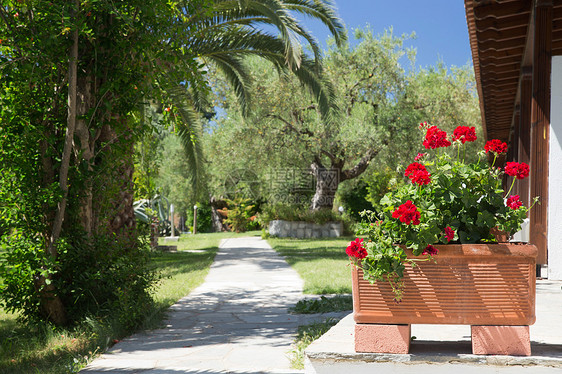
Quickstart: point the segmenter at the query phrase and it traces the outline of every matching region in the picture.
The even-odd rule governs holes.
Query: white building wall
[[[558,280],[562,280],[562,56],[553,56],[552,61],[551,92],[551,114],[549,164],[549,195],[548,218],[548,275],[549,279]]]

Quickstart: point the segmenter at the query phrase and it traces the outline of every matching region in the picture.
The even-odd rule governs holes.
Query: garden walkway
[[[263,240],[258,238],[235,238],[224,240],[204,283],[190,294],[171,307],[165,328],[136,334],[116,344],[111,350],[94,361],[80,372],[85,374],[132,373],[154,374],[195,373],[204,374],[227,373],[301,373],[302,371],[290,369],[289,353],[298,325],[310,322],[312,316],[288,314],[288,309],[303,297],[301,277]]]

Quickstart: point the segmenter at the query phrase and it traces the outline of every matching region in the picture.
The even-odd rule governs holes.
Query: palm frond
[[[213,61],[217,67],[224,75],[233,88],[240,104],[242,108],[243,113],[247,113],[248,104],[251,100],[249,91],[248,90],[248,83],[250,78],[244,65],[241,59],[230,54],[215,54],[211,56]]]
[[[186,156],[187,168],[191,170],[191,181],[195,191],[200,184],[204,161],[201,141],[202,131],[201,115],[195,108],[195,104],[191,96],[186,90],[186,88],[180,85],[176,85],[165,88],[167,96],[174,108],[176,116],[172,117],[175,123],[176,132],[181,141]]]
[[[247,0],[243,1],[227,0],[216,0],[213,12],[209,18],[202,18],[197,28],[201,34],[206,32],[200,26],[216,27],[220,24],[230,24],[235,23],[235,20],[243,20],[247,18],[262,17],[262,23],[271,25],[276,27],[280,33],[280,38],[284,44],[284,49],[286,64],[291,68],[295,68],[300,65],[302,53],[302,48],[299,41],[298,35],[295,31],[295,27],[296,21],[287,11],[282,0]]]
[[[271,62],[280,73],[293,72],[302,84],[307,87],[318,102],[319,109],[325,121],[333,121],[337,112],[335,101],[335,91],[330,83],[322,77],[320,64],[321,52],[316,40],[294,16],[295,13],[318,19],[329,28],[339,46],[347,38],[344,25],[337,16],[333,1],[329,0],[213,0],[212,5],[204,10],[194,13],[189,11],[189,2],[183,1],[183,14],[189,15],[188,22],[184,22],[174,30],[173,42],[185,46],[190,55],[198,57],[206,63],[213,63],[222,71],[235,92],[244,111],[248,109],[250,73],[243,59],[248,56],[257,56]],[[171,70],[169,82],[177,82],[162,87],[177,111],[176,130],[182,141],[186,154],[188,165],[193,172],[194,184],[198,183],[203,162],[201,145],[199,139],[202,132],[202,127],[199,113],[206,105],[205,94],[192,87],[189,92],[185,86],[177,85],[178,79]],[[301,37],[309,44],[314,54],[314,58],[310,59],[305,56],[301,44]],[[279,35],[273,35],[264,30],[264,26],[271,26],[278,30]]]
[[[334,37],[337,45],[340,45],[347,40],[347,34],[345,26],[338,16],[334,2],[330,0],[284,0],[286,8],[292,10],[319,20],[328,28]]]

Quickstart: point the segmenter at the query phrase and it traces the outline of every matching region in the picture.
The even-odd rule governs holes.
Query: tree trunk
[[[223,209],[227,206],[226,202],[222,200],[218,200],[213,196],[210,201],[211,206],[212,226],[214,232],[224,232],[228,231],[228,226],[224,223],[224,219],[218,211],[219,209]]]
[[[99,167],[104,172],[99,177],[94,193],[94,225],[98,232],[108,232],[116,234],[117,238],[125,240],[127,244],[133,245],[136,239],[136,221],[133,208],[134,192],[133,176],[134,168],[134,162],[133,158],[134,146],[131,134],[127,132],[126,124],[124,119],[114,117],[111,122],[122,124],[119,133],[108,125],[103,126],[99,142],[106,145],[101,151]]]
[[[58,326],[62,326],[67,323],[66,310],[60,298],[57,296],[55,286],[51,283],[51,276],[46,277],[42,275],[37,275],[34,280],[34,284],[35,288],[39,293],[42,312],[46,319]],[[46,284],[48,280],[49,284]]]
[[[367,168],[371,160],[378,154],[378,150],[372,149],[368,149],[361,159],[352,167],[344,170],[345,160],[335,157],[331,154],[326,152],[331,161],[331,168],[324,167],[317,155],[311,166],[312,171],[316,181],[315,195],[313,196],[311,210],[328,209],[332,209],[338,187],[340,183],[346,180],[355,178],[361,175]]]
[[[84,182],[84,186],[81,191],[80,206],[80,217],[81,225],[89,239],[92,237],[94,224],[93,221],[93,187],[92,178],[95,147],[95,137],[90,132],[90,127],[87,121],[89,111],[94,107],[94,94],[92,84],[96,77],[91,78],[84,76],[78,79],[77,86],[77,114],[78,118],[76,124],[76,136],[78,143],[75,148],[75,155],[82,162],[86,163],[86,168],[89,174]]]
[[[57,243],[61,234],[62,226],[64,220],[68,196],[68,174],[70,167],[70,160],[72,152],[76,121],[77,81],[78,58],[79,36],[77,25],[72,34],[73,42],[69,59],[68,82],[68,109],[67,126],[64,145],[59,173],[59,185],[63,195],[57,207],[51,230],[51,235],[47,247],[47,254],[55,260],[58,256]],[[51,321],[57,326],[61,326],[67,324],[66,309],[62,301],[58,295],[52,281],[52,274],[46,275],[38,274],[34,280],[35,288],[39,294],[41,302],[41,308],[47,319]],[[75,8],[73,12],[76,14],[79,10],[80,4],[79,0],[74,1]],[[47,166],[44,162],[42,166]]]
[[[317,160],[310,165],[316,181],[315,194],[312,199],[311,210],[327,209],[332,209],[335,198],[335,196],[340,180],[341,168],[326,168]]]

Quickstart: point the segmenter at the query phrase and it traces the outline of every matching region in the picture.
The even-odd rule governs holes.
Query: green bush
[[[0,263],[0,282],[0,300],[6,310],[14,312],[19,310],[23,320],[28,322],[38,320],[40,313],[40,301],[38,293],[36,292],[33,280],[38,276],[36,269],[43,269],[43,275],[48,275],[54,273],[58,263],[54,263],[46,256],[41,244],[40,239],[31,237],[31,238],[24,236],[21,232],[5,237],[2,243],[2,252],[4,252],[4,257]]]
[[[368,198],[370,194],[370,185],[364,180],[362,179],[357,181],[354,185],[343,186],[343,183],[338,191],[338,202],[344,207],[347,214],[355,221],[359,221],[361,218],[359,213],[365,210],[373,210],[374,208],[373,204]]]
[[[72,245],[68,241],[61,240],[58,246],[60,255],[56,261],[46,255],[42,241],[36,237],[27,237],[21,234],[15,234],[4,238],[2,245],[6,251],[5,260],[1,264],[1,272],[3,279],[0,285],[0,298],[8,311],[14,312],[20,311],[21,321],[31,323],[40,321],[44,316],[40,306],[38,287],[46,287],[37,284],[40,275],[48,276],[47,285],[53,284],[58,296],[66,307],[67,317],[70,323],[78,322],[89,316],[115,316],[124,328],[133,328],[142,322],[143,317],[142,313],[152,302],[150,291],[157,280],[157,274],[149,268],[149,250],[147,245],[138,242],[124,243],[110,237],[95,237],[92,245],[87,245],[78,238],[73,238]]]
[[[259,228],[259,224],[256,218],[257,209],[255,203],[254,205],[250,199],[237,198],[233,200],[227,200],[228,207],[225,211],[227,215],[225,221],[229,226],[232,231],[241,232],[258,229]]]
[[[210,203],[207,201],[203,202],[197,202],[197,232],[202,233],[208,233],[213,231],[212,216],[212,209]],[[190,210],[189,208],[186,213],[186,226],[192,228],[193,226],[193,219],[194,215],[193,206]]]
[[[143,312],[153,303],[150,293],[158,279],[156,272],[149,267],[150,251],[148,244],[139,242],[129,243],[123,243],[105,236],[96,238],[94,246],[75,247],[73,251],[66,251],[62,256],[62,262],[66,265],[61,270],[61,280],[64,285],[71,284],[73,289],[66,289],[62,288],[66,299],[65,305],[73,305],[68,314],[77,319],[81,319],[85,316],[93,314],[103,316],[112,314],[118,318],[121,325],[127,329],[134,329],[143,321]]]
[[[395,171],[386,168],[385,170],[376,172],[368,177],[366,190],[367,190],[366,200],[370,202],[374,209],[371,209],[376,212],[381,212],[384,208],[380,201],[386,194],[397,189],[406,184],[404,177]]]
[[[312,223],[323,224],[334,221],[339,222],[344,220],[340,214],[330,209],[322,209],[313,211],[306,207],[302,206],[277,203],[279,204],[266,205],[262,208],[262,212],[258,214],[257,219],[263,227],[267,227],[270,221],[275,220],[300,221]]]

